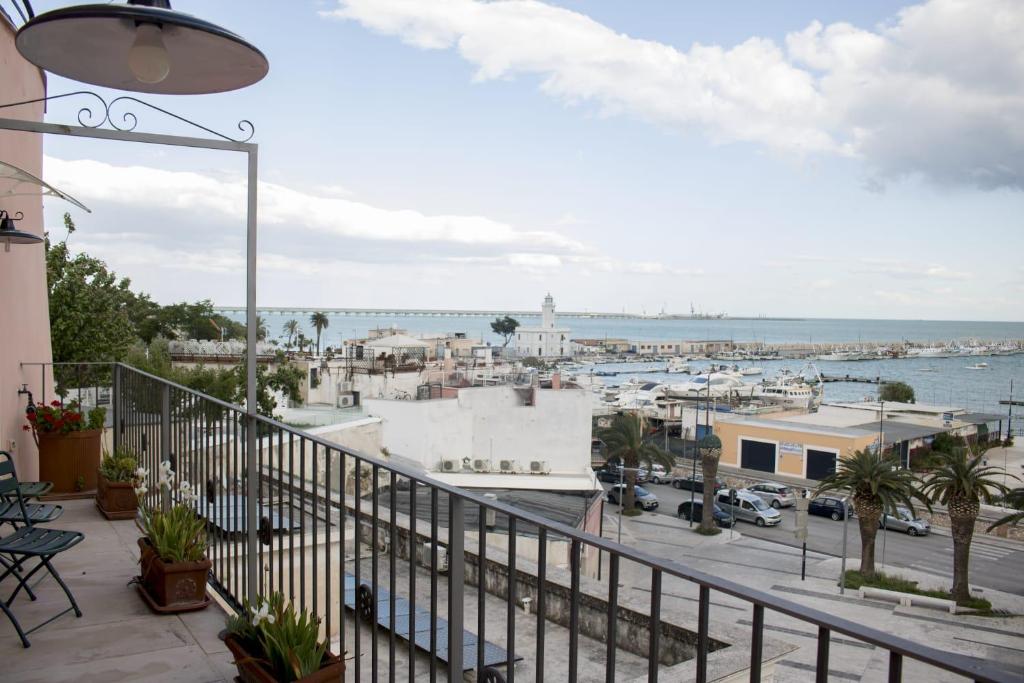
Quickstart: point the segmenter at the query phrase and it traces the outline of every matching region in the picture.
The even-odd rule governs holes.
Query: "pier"
[[[863,377],[848,375],[831,375],[821,374],[821,381],[824,383],[854,383],[877,384],[885,383],[879,378]]]

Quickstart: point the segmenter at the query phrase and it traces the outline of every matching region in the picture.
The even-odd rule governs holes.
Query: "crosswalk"
[[[993,545],[991,544],[974,542],[971,546],[970,554],[973,559],[983,559],[987,560],[998,561],[1017,552],[1021,552],[1017,548]]]

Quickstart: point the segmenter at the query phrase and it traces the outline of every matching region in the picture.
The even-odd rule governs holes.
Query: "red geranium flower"
[[[31,429],[30,425],[26,425],[28,424],[22,426],[23,431],[30,431]]]
[[[60,401],[58,400],[53,400],[50,405],[54,407],[60,407],[61,405]]]

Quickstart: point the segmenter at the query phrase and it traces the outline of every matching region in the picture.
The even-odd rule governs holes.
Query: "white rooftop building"
[[[540,326],[521,326],[516,330],[515,347],[520,357],[556,358],[568,356],[572,353],[569,337],[570,329],[566,327],[558,327],[555,318],[555,306],[552,295],[548,293],[544,300],[542,307],[542,320]]]

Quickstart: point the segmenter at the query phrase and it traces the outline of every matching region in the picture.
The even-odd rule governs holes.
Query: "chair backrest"
[[[16,474],[13,459],[9,452],[0,450],[0,495],[7,495],[14,491],[19,491],[19,485]]]

